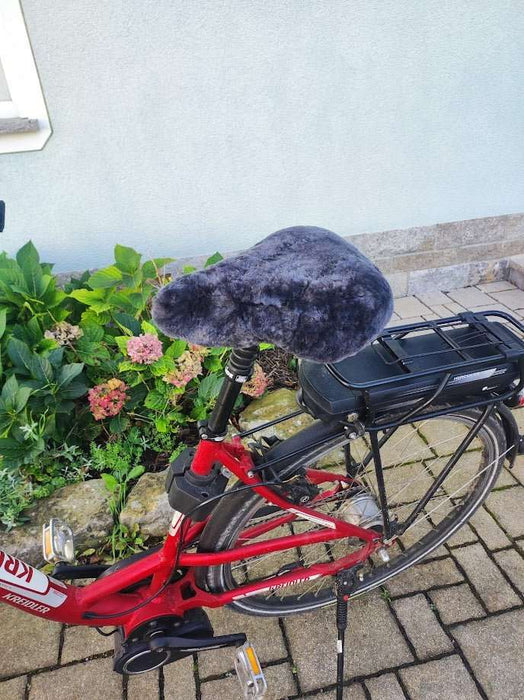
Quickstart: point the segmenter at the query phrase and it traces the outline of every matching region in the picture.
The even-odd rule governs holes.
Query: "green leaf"
[[[133,316],[128,313],[114,313],[114,317],[115,321],[126,329],[130,331],[134,335],[139,335],[141,329],[140,322]]]
[[[62,389],[70,385],[73,380],[83,371],[84,365],[83,363],[72,363],[67,365],[62,366],[59,371],[57,377],[57,382]]]
[[[175,364],[173,358],[165,355],[150,365],[149,366],[151,373],[155,376],[162,376],[175,369]]]
[[[7,347],[7,352],[10,359],[17,370],[25,374],[32,374],[33,360],[33,355],[27,345],[22,341],[15,337],[11,337],[8,342]]]
[[[140,267],[141,255],[132,248],[116,244],[114,251],[116,265],[120,270],[129,274],[132,274]]]
[[[119,372],[123,372],[132,371],[139,372],[144,369],[143,365],[138,364],[128,360],[119,363],[118,368]]]
[[[141,465],[137,465],[128,473],[126,477],[126,481],[129,481],[137,479],[145,472],[145,468]]]
[[[2,307],[1,309],[0,307],[0,339],[4,335],[6,327],[7,308],[6,307]]]
[[[47,356],[47,358],[54,369],[59,369],[61,366],[63,361],[64,349],[63,347],[57,347],[50,352]]]
[[[98,314],[111,309],[111,304],[106,299],[106,292],[102,289],[90,290],[80,289],[72,291],[69,296],[90,307],[90,309]]]
[[[26,269],[30,269],[36,265],[41,269],[40,266],[39,255],[32,241],[28,241],[22,248],[20,248],[16,254],[16,260],[23,272]]]
[[[166,399],[160,392],[153,390],[148,393],[145,399],[144,403],[145,407],[154,410],[159,411],[163,410],[166,404]]]
[[[77,380],[72,382],[65,387],[60,390],[60,398],[65,401],[66,400],[71,400],[79,398],[85,395],[87,392],[88,387],[83,380]]]
[[[31,370],[31,374],[34,378],[44,382],[51,383],[54,379],[54,372],[51,363],[45,358],[35,353],[32,354]]]
[[[82,323],[81,328],[83,332],[83,336],[78,340],[78,345],[80,345],[84,342],[99,342],[103,340],[104,336],[104,331],[103,327],[97,324],[93,323]]]
[[[156,336],[158,336],[158,331],[155,326],[148,322],[149,321],[144,320],[141,324],[141,328],[144,334],[152,334]]]
[[[19,389],[19,386],[15,375],[13,375],[5,382],[1,392],[1,398],[3,402],[11,404],[14,402],[17,393]]]
[[[155,258],[155,259],[146,261],[143,266],[142,269],[144,279],[155,279],[164,266],[174,261],[175,259],[165,257],[167,258]]]
[[[121,413],[116,416],[112,418],[109,424],[109,429],[112,434],[118,434],[124,432],[128,427],[130,423],[129,418]]]
[[[188,266],[184,266],[182,270],[183,274],[191,274],[191,273],[196,271],[197,268],[196,267],[187,265]]]
[[[32,389],[27,387],[20,387],[15,397],[14,406],[15,411],[18,413],[22,412],[26,405],[29,398],[32,393]]]
[[[46,285],[42,287],[42,279],[43,275],[39,260],[39,256],[34,244],[30,241],[17,251],[16,258],[17,262],[22,272],[30,294],[36,296],[40,296],[44,294]],[[46,276],[49,284],[49,276]]]
[[[116,336],[114,339],[120,351],[125,355],[127,354],[127,344],[129,340],[129,336]]]
[[[160,433],[167,433],[169,425],[168,420],[164,417],[162,416],[157,418],[154,422],[156,430]]]
[[[215,374],[210,374],[200,382],[198,389],[198,397],[204,401],[208,401],[216,398],[220,390],[223,380],[223,378],[218,376]]]
[[[177,339],[172,342],[165,351],[164,356],[169,357],[173,359],[176,359],[181,356],[187,347],[187,342],[181,339]]]
[[[97,271],[91,275],[88,281],[88,285],[94,290],[108,288],[116,286],[122,281],[122,271],[113,265]]]
[[[272,349],[274,349],[274,344],[268,343],[260,343],[259,345],[259,349],[262,351]]]
[[[204,265],[205,269],[206,268],[224,259],[222,255],[218,252],[215,252],[214,254],[207,259]]]
[[[114,493],[118,489],[119,485],[118,482],[114,476],[108,473],[101,473],[101,477],[107,489],[110,493]]]

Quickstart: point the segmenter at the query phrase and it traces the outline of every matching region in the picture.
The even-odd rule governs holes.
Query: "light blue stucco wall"
[[[524,1],[520,0],[142,0],[22,0],[54,132],[43,151],[0,156],[0,197],[8,202],[7,225],[0,246],[13,251],[31,235],[46,259],[56,261],[60,270],[105,264],[116,241],[132,245],[148,254],[187,256],[211,251],[240,249],[278,228],[301,222],[325,226],[345,235],[522,211],[524,186],[523,25]]]

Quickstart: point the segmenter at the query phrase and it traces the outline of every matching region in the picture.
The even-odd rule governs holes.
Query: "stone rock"
[[[299,408],[296,398],[296,392],[290,389],[280,388],[252,401],[239,417],[241,430],[250,430],[260,424],[271,421],[288,413],[294,412]],[[275,436],[281,439],[286,439],[313,423],[313,418],[304,413],[294,418],[264,430],[263,434],[267,436]]]
[[[138,523],[142,535],[146,536],[161,537],[166,534],[173,512],[169,504],[165,486],[167,470],[156,473],[145,473],[130,492],[125,506],[120,515],[120,523],[129,528]]]
[[[270,392],[258,399],[253,400],[242,413],[239,418],[241,430],[249,430],[261,424],[293,412],[299,408],[296,398],[296,391],[290,389],[282,388]],[[282,440],[289,438],[314,423],[314,419],[306,412],[289,420],[268,428],[245,439],[244,443],[247,447],[251,441],[264,435],[269,437],[275,436]],[[318,465],[324,467],[344,463],[343,451],[339,449],[333,451],[319,460]]]
[[[75,535],[75,543],[77,552],[99,545],[100,541],[109,535],[113,526],[113,518],[109,506],[110,495],[101,479],[96,479],[69,485],[57,490],[49,497],[38,501],[24,513],[29,521],[9,532],[0,532],[0,548],[13,555],[35,566],[44,564],[42,553],[42,525],[52,517],[59,518],[70,525]]]

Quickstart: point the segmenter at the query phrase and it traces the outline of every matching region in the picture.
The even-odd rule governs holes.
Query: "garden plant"
[[[151,322],[151,302],[156,290],[170,278],[162,270],[173,259],[161,258],[144,261],[138,251],[116,244],[113,263],[105,268],[73,278],[61,289],[51,264],[41,262],[35,246],[28,241],[13,258],[4,253],[0,254],[0,387],[0,526],[9,529],[24,521],[23,510],[34,501],[73,481],[101,477],[111,495],[110,503],[115,517],[113,553],[126,541],[135,546],[142,544],[139,533],[125,531],[117,522],[130,487],[146,469],[159,471],[186,445],[197,440],[196,422],[204,418],[213,404],[223,377],[227,348],[205,348],[164,336]],[[267,384],[263,371],[257,366],[253,379],[244,390],[245,394],[261,395]],[[206,267],[222,259],[218,252],[206,261]]]

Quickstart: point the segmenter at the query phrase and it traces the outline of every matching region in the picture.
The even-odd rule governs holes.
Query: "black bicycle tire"
[[[505,433],[498,419],[491,416],[481,430],[481,434],[492,433],[492,447],[496,446],[497,452],[487,458],[494,459],[492,468],[485,472],[485,478],[480,480],[464,503],[459,513],[453,512],[441,521],[437,527],[408,550],[404,559],[402,554],[395,558],[395,566],[390,568],[386,565],[377,568],[375,574],[366,578],[355,590],[353,597],[370,591],[419,562],[444,543],[461,527],[465,524],[486,499],[496,481],[502,467],[506,443]],[[226,499],[215,509],[200,539],[199,550],[209,552],[227,550],[233,546],[239,530],[245,526],[244,519],[260,497],[255,493],[243,491]],[[291,605],[275,598],[264,604],[258,601],[256,596],[240,599],[231,603],[231,607],[242,613],[260,616],[282,616],[301,613],[327,606],[335,602],[335,596],[331,594],[313,604]],[[201,568],[196,571],[197,583],[211,591],[217,593],[232,589],[226,582],[224,574],[227,570],[228,564],[223,564],[218,566]],[[451,412],[445,416],[465,419],[470,423],[477,419],[481,412],[474,409],[460,413]],[[440,530],[443,535],[435,537]],[[285,600],[292,600],[291,595]],[[478,497],[474,497],[478,490]]]

